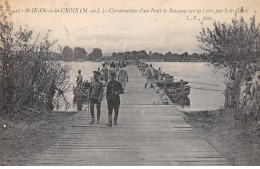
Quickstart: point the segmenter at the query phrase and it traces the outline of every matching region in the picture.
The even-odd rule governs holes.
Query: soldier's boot
[[[112,123],[108,123],[106,124],[108,127],[112,127]]]
[[[108,117],[108,123],[106,125],[110,127],[112,127],[112,114],[109,114]]]
[[[146,82],[145,85],[145,89],[147,85],[147,84]]]
[[[115,111],[114,120],[114,124],[116,127],[117,123],[118,115],[118,110],[116,113]]]
[[[94,124],[95,121],[93,117],[92,120],[89,124]]]
[[[97,124],[101,123],[100,122],[100,114],[97,114]]]

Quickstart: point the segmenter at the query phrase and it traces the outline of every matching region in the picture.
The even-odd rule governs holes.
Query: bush
[[[42,40],[40,40],[40,34],[33,41],[33,31],[28,29],[27,27],[23,29],[20,27],[18,31],[14,31],[12,22],[11,21],[11,11],[7,1],[5,4],[5,10],[2,6],[0,9],[0,44],[2,49],[1,51],[1,72],[0,76],[2,83],[3,100],[4,108],[6,113],[25,112],[34,112],[38,109],[53,109],[53,103],[58,104],[66,103],[66,99],[63,94],[68,89],[69,75],[69,66],[62,66],[60,62],[50,61],[54,54],[51,49],[55,43],[50,41],[48,37],[50,30],[48,32]]]
[[[240,105],[242,90],[241,92],[241,87],[245,82],[248,76],[252,76],[255,72],[260,70],[259,57],[260,59],[260,35],[259,24],[255,24],[255,15],[251,18],[249,23],[246,22],[243,17],[236,19],[236,15],[231,24],[216,22],[214,23],[214,27],[212,30],[208,28],[206,29],[203,28],[198,37],[198,41],[202,43],[201,48],[208,53],[211,58],[211,62],[217,69],[224,68],[226,69],[225,75],[228,82],[226,84],[227,88],[226,93],[232,93],[231,99],[233,96],[234,106],[236,107]]]

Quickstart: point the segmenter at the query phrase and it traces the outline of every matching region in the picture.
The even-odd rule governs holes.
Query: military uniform
[[[148,67],[145,72],[146,78],[147,79],[147,83],[145,84],[145,88],[147,84],[150,84],[150,87],[152,87],[154,74],[153,72],[153,68],[152,67]]]
[[[101,109],[100,111],[101,105],[101,101],[99,102],[98,100],[100,96],[100,95],[104,94],[102,93],[103,91],[103,83],[98,80],[96,81],[91,82],[90,86],[89,95],[90,108],[92,120],[91,124],[92,123],[94,122],[94,107],[96,103],[97,113],[97,121],[99,124],[100,118]],[[95,72],[96,74],[96,71]]]
[[[115,113],[114,118],[114,125],[117,125],[118,114],[119,110],[120,102],[120,98],[119,93],[120,95],[123,91],[123,89],[121,83],[115,80],[111,80],[113,81],[109,81],[107,85],[107,95],[106,95],[108,110],[108,124],[111,128],[112,126],[112,118],[113,108]]]
[[[111,67],[108,71],[108,76],[109,78],[111,74],[116,74],[116,69],[113,67]]]
[[[126,83],[128,80],[128,76],[127,72],[125,68],[121,68],[118,74],[118,79],[121,84],[122,84],[123,90],[125,90],[126,84]]]
[[[101,71],[102,73],[103,78],[105,82],[105,85],[107,83],[108,79],[108,69],[105,67],[103,67]]]

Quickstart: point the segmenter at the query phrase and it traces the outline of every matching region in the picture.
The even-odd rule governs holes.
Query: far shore
[[[207,60],[172,60],[156,59],[141,59],[142,62],[211,62]],[[122,60],[120,59],[103,59],[101,60],[69,60],[71,61],[63,60],[58,60],[56,61],[71,62],[100,62],[109,61]],[[127,61],[126,59],[125,61]]]

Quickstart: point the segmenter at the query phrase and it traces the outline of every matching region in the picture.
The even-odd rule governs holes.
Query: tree
[[[166,56],[164,57],[168,58],[172,58],[173,56],[173,55],[170,51],[164,55]]]
[[[145,50],[141,50],[140,53],[142,53],[142,54],[145,58],[147,55],[146,51]]]
[[[98,48],[94,48],[90,54],[90,59],[92,59],[101,58],[102,56],[102,50]]]
[[[163,55],[161,53],[155,52],[151,54],[150,55],[154,58],[163,58]]]
[[[85,60],[87,52],[86,52],[84,48],[76,47],[74,49],[74,58],[77,59]]]
[[[0,45],[2,49],[0,54],[1,56],[0,60],[1,66],[0,76],[2,88],[1,94],[3,97],[3,105],[4,109],[1,113],[9,114],[18,113],[29,113],[37,111],[37,109],[53,109],[53,103],[62,104],[65,100],[63,93],[68,89],[69,75],[69,66],[63,66],[58,62],[54,61],[50,61],[54,52],[51,50],[55,42],[48,41],[50,30],[40,42],[39,38],[39,34],[34,41],[33,38],[33,31],[28,28],[22,28],[20,27],[18,31],[13,31],[13,25],[11,21],[11,11],[8,3],[6,1],[5,8],[0,8]],[[58,93],[53,92],[51,89],[58,90]]]
[[[188,52],[184,52],[183,55],[184,57],[188,57]]]
[[[236,19],[236,15],[231,24],[222,23],[218,22],[214,22],[214,26],[213,30],[203,28],[198,37],[197,35],[198,41],[202,43],[201,49],[207,52],[211,58],[211,63],[215,66],[217,70],[221,68],[226,68],[225,76],[228,81],[235,80],[236,82],[236,86],[234,90],[235,95],[236,105],[239,105],[241,92],[241,86],[245,81],[248,76],[252,76],[256,71],[260,70],[260,65],[257,61],[260,56],[260,39],[259,24],[255,24],[255,16],[252,17],[249,24],[246,23],[243,17]],[[227,83],[227,88],[229,87],[230,83]]]
[[[73,49],[68,46],[66,46],[63,48],[62,55],[65,61],[69,61],[73,60]]]
[[[4,88],[3,83],[3,79],[0,79],[0,111],[2,111],[4,99],[3,94],[3,86]],[[2,54],[3,50],[0,46],[0,55],[1,53],[0,58],[0,77],[3,77],[2,71],[3,73],[2,64]]]
[[[117,55],[117,53],[113,52],[112,54],[112,58],[113,56],[115,58]]]

